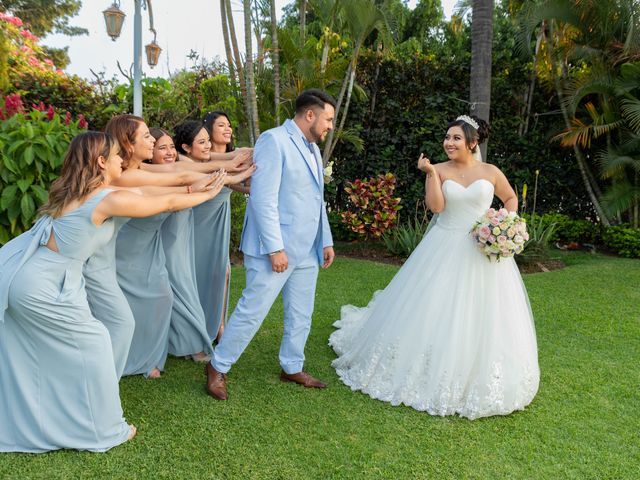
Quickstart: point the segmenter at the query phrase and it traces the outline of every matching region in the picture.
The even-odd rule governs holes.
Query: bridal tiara
[[[466,115],[461,115],[456,118],[456,121],[461,120],[466,123],[473,127],[474,129],[478,130],[479,126],[477,122],[473,119],[470,117]]]

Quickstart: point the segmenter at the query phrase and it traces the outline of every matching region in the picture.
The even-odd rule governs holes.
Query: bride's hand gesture
[[[430,162],[429,158],[428,158],[422,153],[421,152],[419,159],[418,158],[417,168],[422,171],[428,174],[429,175],[434,175],[436,172],[434,165]]]

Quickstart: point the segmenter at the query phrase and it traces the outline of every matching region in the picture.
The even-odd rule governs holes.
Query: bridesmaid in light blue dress
[[[109,333],[105,326],[92,316],[86,297],[82,272],[84,262],[92,254],[106,245],[114,234],[113,216],[146,216],[173,209],[188,208],[214,197],[222,187],[224,176],[216,176],[208,191],[191,195],[177,194],[148,198],[129,192],[115,192],[105,187],[121,174],[122,160],[109,136],[98,132],[87,132],[76,137],[71,144],[63,165],[61,176],[50,188],[49,203],[42,208],[43,215],[33,228],[0,249],[0,388],[0,451],[36,453],[65,448],[94,451],[105,451],[133,437],[137,431],[123,419]]]
[[[114,235],[104,247],[97,251],[86,261],[83,271],[88,302],[93,316],[105,325],[110,335],[117,376],[119,380],[123,374],[135,328],[135,320],[129,304],[118,283],[116,274],[115,253],[117,234],[122,226],[128,221],[129,217],[113,217]]]
[[[173,298],[160,231],[161,225],[170,214],[163,213],[153,217],[131,220],[120,230],[116,243],[116,269],[118,282],[131,308],[135,321],[135,329],[123,375],[143,374],[148,378],[158,378],[164,366],[168,350],[168,336]],[[142,162],[153,157],[154,139],[142,118],[131,115],[118,115],[109,121],[105,130],[117,140],[123,160],[123,174],[113,183],[118,187],[141,187],[146,188],[184,185],[183,192],[192,192],[192,184],[204,186],[211,182],[212,175],[184,168],[161,171],[148,171],[146,167],[164,167],[164,165],[149,165]],[[198,167],[205,171],[215,168],[211,163]]]
[[[212,351],[212,345],[206,329],[204,312],[199,300],[195,274],[193,209],[185,209],[171,214],[162,225],[161,234],[166,260],[166,266],[173,295],[173,300],[168,340],[168,351],[171,355],[188,357],[197,362],[209,362]],[[168,132],[158,128],[153,128],[149,130],[156,140],[152,164],[164,164],[176,162],[177,154],[174,142]],[[176,129],[178,143],[182,140],[181,135],[182,129],[179,125]]]
[[[249,194],[249,187],[238,182],[223,190],[220,195],[211,201],[194,208],[194,219],[196,271],[199,295],[207,319],[207,330],[212,341],[219,338],[222,334],[228,311],[228,299],[230,276],[229,252],[231,225],[231,208],[230,203],[231,189]],[[207,112],[203,122],[211,141],[213,153],[221,153],[233,151],[232,130],[227,113],[219,111]],[[189,156],[195,161],[203,161],[203,157],[193,153]]]

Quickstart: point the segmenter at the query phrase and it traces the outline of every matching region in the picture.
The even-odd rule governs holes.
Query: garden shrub
[[[42,104],[25,113],[20,96],[12,95],[5,98],[0,107],[0,192],[0,245],[5,243],[11,238],[30,228],[36,217],[37,210],[48,198],[47,190],[51,182],[58,176],[64,155],[72,138],[79,133],[87,125],[82,117],[72,121],[71,114],[59,115],[51,105],[46,110]]]
[[[603,229],[602,237],[604,245],[617,254],[624,257],[631,258],[640,258],[640,229],[630,228],[626,226],[611,226]]]
[[[358,239],[358,234],[353,231],[343,222],[341,213],[334,210],[328,209],[327,215],[332,235],[333,241],[341,241],[348,242]]]
[[[88,122],[95,128],[104,124],[108,119],[103,112],[103,102],[91,84],[80,77],[67,75],[57,67],[39,43],[39,38],[24,28],[20,18],[0,13],[0,37],[3,43],[2,47],[6,56],[1,63],[6,63],[7,82],[1,86],[0,91],[3,95],[14,94],[20,95],[25,105],[38,104],[42,102],[54,105],[57,109],[69,111],[74,116],[84,114]]]
[[[348,182],[344,190],[349,196],[349,202],[347,210],[341,213],[342,220],[352,231],[366,238],[379,238],[386,231],[395,225],[397,218],[397,211],[401,208],[400,203],[401,199],[392,197],[397,183],[394,175],[389,173],[364,180],[357,179],[352,182]]]

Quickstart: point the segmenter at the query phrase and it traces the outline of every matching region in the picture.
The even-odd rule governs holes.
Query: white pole
[[[142,42],[141,33],[142,29],[141,10],[141,0],[134,0],[135,5],[134,24],[134,78],[133,101],[133,113],[138,116],[142,116],[142,88],[141,84],[142,68]]]

